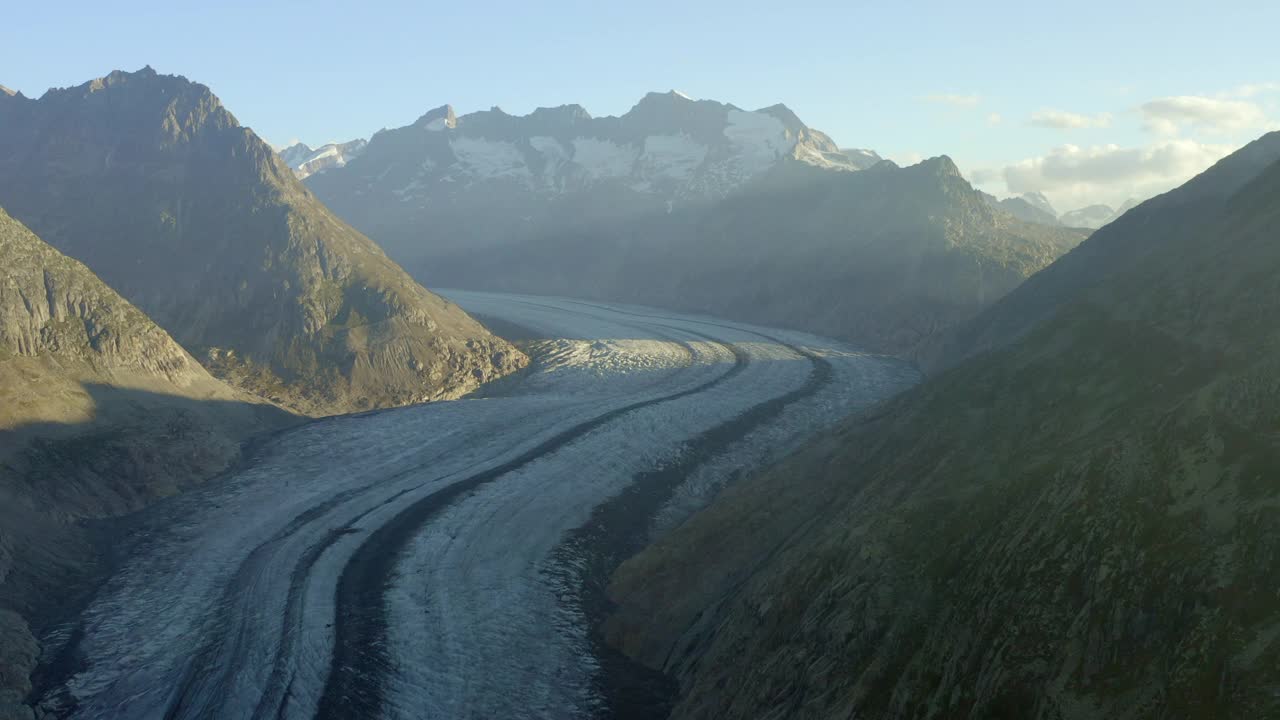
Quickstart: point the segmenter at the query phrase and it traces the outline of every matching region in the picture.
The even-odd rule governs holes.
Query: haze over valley
[[[1280,717],[1280,382],[1280,62],[1268,49],[1280,12],[1261,2],[1192,9],[1079,3],[1059,10],[1000,2],[915,8],[707,4],[430,6],[383,0],[354,13],[285,5],[173,7],[133,0],[116,8],[23,6],[0,57],[0,343],[0,720],[152,718],[929,719],[1140,720]]]

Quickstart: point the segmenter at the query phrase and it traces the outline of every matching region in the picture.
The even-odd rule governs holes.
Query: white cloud
[[[960,94],[935,94],[922,97],[923,100],[928,102],[948,105],[953,107],[962,108],[974,108],[979,104],[981,99],[978,95],[970,94],[966,95]]]
[[[1115,145],[1098,146],[1086,148],[1070,145],[1055,148],[1045,155],[1027,159],[1006,167],[1000,172],[1008,191],[1013,194],[1036,191],[1048,194],[1057,207],[1070,208],[1101,202],[1114,207],[1129,198],[1146,198],[1178,186],[1236,149],[1232,145],[1204,144],[1188,139],[1172,139],[1143,147],[1126,148]],[[988,178],[993,174],[989,170],[974,176]]]
[[[1108,128],[1112,121],[1112,114],[1103,112],[1095,115],[1088,115],[1052,109],[1044,109],[1032,114],[1030,123],[1035,126],[1059,129]]]
[[[990,113],[987,118],[987,124],[992,127],[1000,125],[1003,121],[1003,117],[998,113]]]
[[[1153,100],[1143,104],[1141,108],[1147,130],[1162,136],[1176,136],[1185,126],[1210,133],[1221,134],[1266,128],[1271,125],[1263,109],[1255,103],[1241,100],[1227,100],[1196,96],[1175,96]]]
[[[994,168],[979,168],[974,170],[969,174],[968,178],[972,184],[987,186],[999,181],[1003,179],[1003,170]]]

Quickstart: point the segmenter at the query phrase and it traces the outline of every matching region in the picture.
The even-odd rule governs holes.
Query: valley
[[[622,538],[608,531],[591,535],[608,543],[646,543],[702,506],[735,473],[784,455],[813,433],[916,382],[910,366],[817,337],[647,310],[542,298],[454,292],[445,295],[472,315],[525,331],[523,346],[535,361],[526,374],[499,382],[473,398],[321,420],[280,435],[258,447],[240,468],[205,487],[156,505],[127,522],[125,560],[77,622],[57,628],[45,639],[45,659],[59,678],[43,697],[44,706],[75,717],[569,717],[621,712],[591,637],[590,609],[582,601],[584,586],[607,582],[609,567],[593,567],[591,559],[609,555],[576,535],[637,479],[658,479],[662,467],[680,466],[679,479],[648,502],[652,515]]]

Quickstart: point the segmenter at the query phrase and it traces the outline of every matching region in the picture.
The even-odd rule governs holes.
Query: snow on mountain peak
[[[398,209],[408,203],[430,205],[480,183],[494,183],[495,192],[565,194],[607,184],[674,201],[699,197],[723,197],[760,174],[784,162],[798,162],[833,171],[855,171],[873,165],[881,158],[868,150],[855,159],[845,154],[825,135],[809,128],[787,107],[780,104],[752,112],[711,100],[698,100],[674,89],[665,93],[649,92],[623,116],[594,118],[579,104],[540,109],[515,117],[495,108],[457,117],[447,105],[423,115],[412,126],[378,133],[372,140],[370,160],[361,162],[355,176],[350,169],[326,177],[325,186],[340,184],[348,194],[386,193]],[[342,168],[347,158],[330,153],[327,168]]]
[[[278,152],[280,156],[301,180],[313,174],[337,167],[343,167],[350,160],[362,153],[367,144],[362,138],[344,143],[330,143],[315,149],[311,148],[304,143],[298,142]]]

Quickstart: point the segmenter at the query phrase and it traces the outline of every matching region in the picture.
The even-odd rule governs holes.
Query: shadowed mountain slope
[[[1273,163],[1280,160],[1280,131],[1259,138],[1178,188],[1133,207],[1122,216],[1093,234],[1089,239],[1031,278],[974,320],[936,338],[919,356],[926,371],[936,372],[983,351],[1008,345],[1088,288],[1141,267],[1153,253],[1184,242],[1213,244],[1215,240],[1204,228],[1218,221],[1229,199]]]
[[[1256,152],[1275,140],[1270,136],[1172,193],[1146,203],[1040,275],[1068,279],[1087,257],[1128,260],[1058,293],[1021,335],[860,416],[778,466],[732,487],[707,510],[620,568],[609,591],[621,608],[607,626],[608,637],[630,654],[679,678],[683,693],[674,718],[1120,718],[1251,718],[1280,716],[1280,604],[1271,581],[1280,571],[1280,441],[1280,325],[1280,162],[1258,169]]]
[[[84,265],[56,251],[0,209],[0,371],[0,647],[0,714],[22,712],[13,704],[22,698],[35,655],[15,650],[34,646],[21,615],[47,620],[71,597],[68,588],[85,579],[99,556],[77,521],[121,515],[161,496],[170,495],[226,469],[240,454],[241,443],[253,434],[286,426],[298,419],[214,378],[165,332],[97,278]]]

